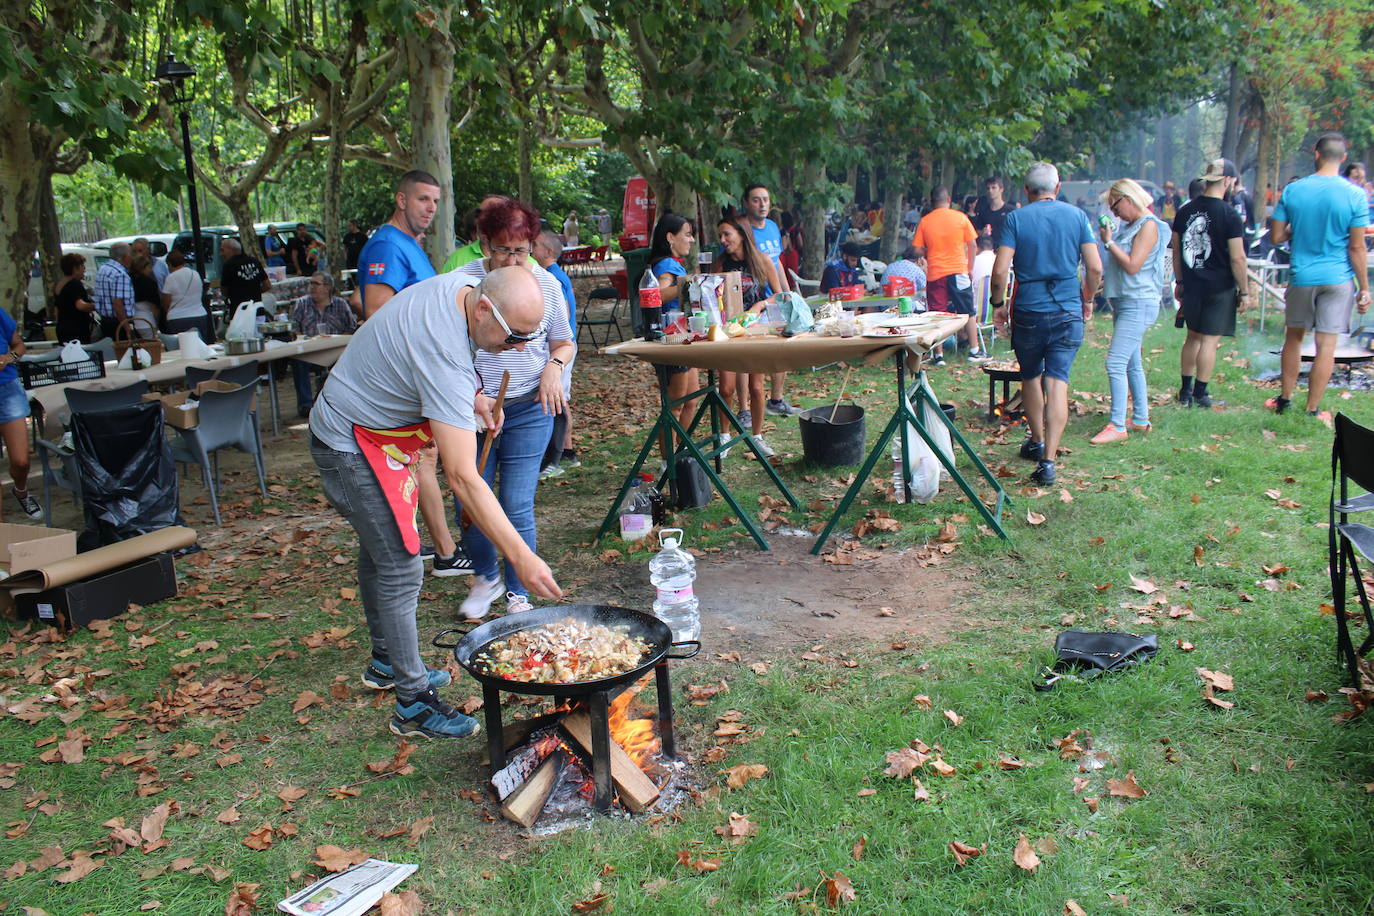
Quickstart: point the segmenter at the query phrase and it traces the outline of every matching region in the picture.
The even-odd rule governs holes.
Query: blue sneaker
[[[463,714],[440,699],[432,687],[408,703],[397,702],[389,727],[392,733],[401,737],[448,738],[461,738],[473,735],[480,731],[480,723],[475,719]]]
[[[362,675],[362,680],[366,687],[376,690],[389,690],[394,688],[394,669],[390,664],[379,660],[374,657]],[[447,670],[430,668],[428,672],[428,680],[431,688],[440,688],[448,685],[452,679],[450,674]]]

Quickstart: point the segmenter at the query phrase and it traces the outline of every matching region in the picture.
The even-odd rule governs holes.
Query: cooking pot
[[[682,660],[694,657],[700,650],[700,642],[696,640],[673,642],[670,628],[656,617],[634,610],[610,606],[580,604],[576,605],[541,607],[496,618],[468,631],[455,643],[442,643],[443,637],[462,631],[451,629],[442,632],[432,640],[435,647],[453,650],[456,661],[480,682],[510,692],[539,695],[579,696],[609,689],[639,679],[664,658]],[[474,663],[474,657],[493,641],[505,638],[518,631],[561,621],[568,617],[591,624],[626,628],[631,637],[643,640],[649,647],[638,666],[629,671],[606,678],[568,683],[550,683],[517,681],[486,672]],[[669,654],[675,648],[691,650],[683,654]]]
[[[226,355],[236,356],[262,352],[264,348],[264,340],[260,337],[247,338],[226,339],[224,343]]]

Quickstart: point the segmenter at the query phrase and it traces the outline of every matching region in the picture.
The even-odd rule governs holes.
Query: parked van
[[[94,243],[95,247],[101,247],[108,248],[117,243],[132,244],[137,238],[144,238],[148,240],[152,255],[156,258],[164,258],[178,233],[148,233],[140,235],[107,238]]]
[[[214,226],[201,228],[202,254],[205,260],[205,277],[208,283],[218,283],[221,271],[220,242],[226,238],[239,239],[239,232],[236,226]],[[268,226],[276,226],[284,241],[294,232],[299,221],[291,220],[254,223],[254,227],[260,246],[266,236]],[[195,259],[193,233],[187,230],[176,234],[171,246],[185,253],[189,265],[194,267]],[[309,234],[316,239],[324,240],[323,230],[311,223],[304,223]]]

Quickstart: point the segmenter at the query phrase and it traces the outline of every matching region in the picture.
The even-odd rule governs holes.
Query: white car
[[[109,249],[100,245],[85,245],[62,243],[61,248],[62,254],[77,253],[85,257],[87,264],[87,284],[93,284],[95,273],[103,263],[109,259]],[[46,304],[41,266],[37,251],[32,258],[27,300],[27,311],[34,314],[43,314]],[[59,278],[54,278],[54,285]]]

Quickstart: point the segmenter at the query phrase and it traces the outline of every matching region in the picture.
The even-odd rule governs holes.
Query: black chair
[[[149,389],[149,383],[145,380],[139,380],[128,385],[114,389],[92,389],[66,388],[64,393],[69,409],[72,413],[84,413],[117,409],[138,404]]]
[[[1338,632],[1337,651],[1347,666],[1353,687],[1360,688],[1360,660],[1374,644],[1374,615],[1357,560],[1357,554],[1367,562],[1374,562],[1374,526],[1349,522],[1348,516],[1374,509],[1374,482],[1374,431],[1359,424],[1339,412],[1334,421],[1335,432],[1332,453],[1332,484],[1329,513],[1329,561],[1334,609]],[[1368,635],[1358,649],[1354,646],[1346,617],[1347,575],[1353,576]],[[1349,483],[1364,489],[1365,493],[1350,497]]]
[[[617,333],[618,339],[622,342],[625,338],[618,322],[618,313],[621,301],[618,291],[613,287],[601,287],[593,290],[585,302],[578,321],[578,339],[586,328],[593,346],[604,347],[609,343],[609,338],[612,328]],[[602,318],[592,318],[592,308],[595,303],[602,303],[610,301],[609,309]],[[595,327],[605,327],[603,338],[598,342]]]

